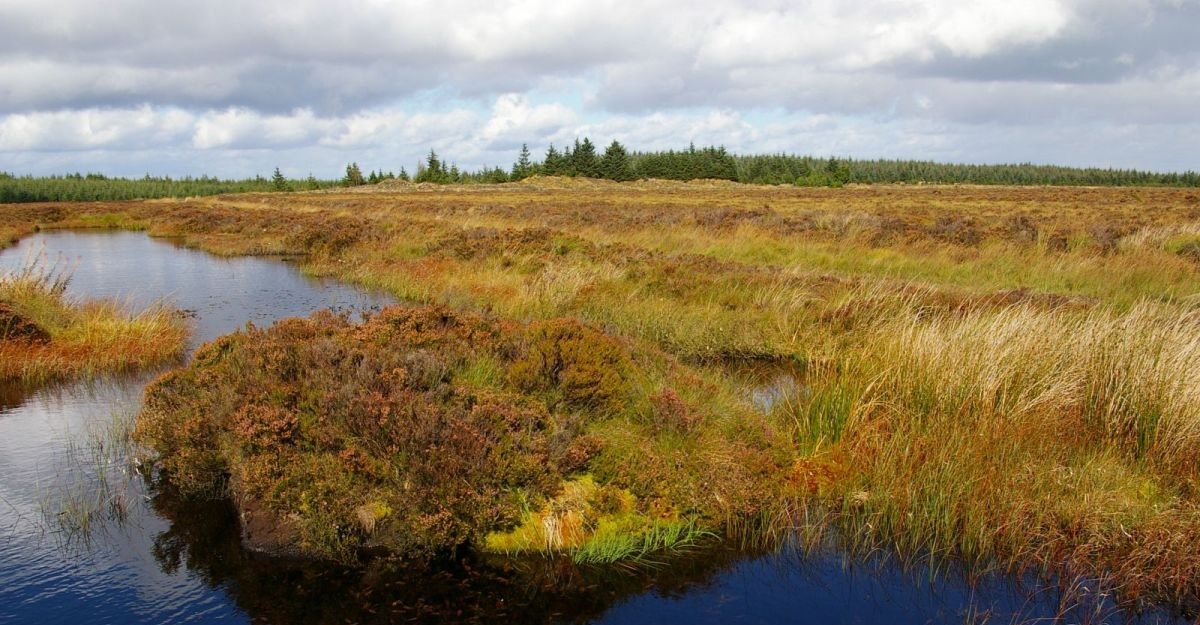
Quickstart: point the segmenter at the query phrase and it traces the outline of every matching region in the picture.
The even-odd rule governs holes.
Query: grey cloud
[[[906,75],[948,78],[964,81],[999,81],[1071,83],[1109,83],[1143,76],[1176,66],[1195,68],[1200,60],[1200,42],[1196,36],[1200,24],[1200,4],[1159,3],[1141,6],[1137,3],[1096,1],[1080,5],[1074,20],[1058,36],[1044,43],[1011,48],[977,59],[956,57],[943,51],[936,59],[923,63],[897,63],[888,68]]]
[[[110,152],[185,155],[202,151],[199,162],[259,163],[265,150],[331,163],[354,151],[385,158],[387,150],[416,156],[430,145],[459,154],[463,164],[500,162],[522,142],[560,143],[582,132],[609,133],[640,147],[673,147],[691,138],[745,149],[847,150],[857,155],[1010,159],[1042,154],[1076,164],[1100,154],[1123,163],[1186,163],[1200,139],[1194,119],[1200,96],[1200,3],[1193,0],[879,0],[851,3],[774,0],[645,0],[641,2],[542,0],[484,5],[466,0],[380,2],[115,0],[104,3],[64,0],[49,13],[40,1],[7,0],[0,5],[0,130],[6,163],[64,161],[54,151],[69,150],[84,162]],[[480,119],[479,111],[512,95],[562,93],[564,84],[583,89],[581,110],[520,107]],[[460,117],[419,119],[412,111],[457,109]],[[745,122],[757,115],[800,121],[793,125]],[[189,117],[191,125],[159,120],[163,111]],[[72,114],[104,121],[100,126],[81,125]],[[1120,161],[1121,152],[1142,161]]]

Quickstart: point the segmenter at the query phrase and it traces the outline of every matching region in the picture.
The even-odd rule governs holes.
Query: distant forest
[[[523,146],[511,168],[487,167],[473,171],[462,170],[431,151],[411,176],[404,167],[397,173],[381,170],[364,173],[357,163],[350,163],[341,179],[287,179],[277,167],[270,179],[260,176],[242,180],[224,180],[206,176],[178,178],[149,176],[133,179],[81,173],[44,177],[20,176],[0,171],[0,203],[51,201],[98,201],[196,196],[248,192],[281,192],[367,185],[392,180],[440,184],[505,183],[538,175],[580,177],[625,181],[655,178],[675,180],[715,179],[758,184],[839,187],[848,184],[954,184],[1098,186],[1173,186],[1200,187],[1200,172],[1168,173],[1122,169],[1082,168],[1027,164],[976,165],[907,160],[865,160],[777,154],[767,155],[732,155],[723,146],[647,152],[630,151],[614,140],[601,151],[586,137],[560,149],[551,145],[540,160],[534,158],[527,146]]]

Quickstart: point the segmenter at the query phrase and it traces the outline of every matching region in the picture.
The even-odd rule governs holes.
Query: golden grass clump
[[[1188,309],[1145,303],[1123,312],[1106,309],[1066,312],[1022,306],[957,315],[913,316],[888,319],[867,330],[862,346],[833,373],[814,376],[808,393],[782,406],[800,442],[836,457],[834,486],[822,489],[847,537],[858,549],[889,547],[909,556],[945,562],[957,557],[978,568],[1022,569],[1035,564],[1045,569],[1106,579],[1117,590],[1135,589],[1175,601],[1196,600],[1200,558],[1193,546],[1176,539],[1152,545],[1147,536],[1194,535],[1200,527],[1200,316]]]
[[[92,376],[141,368],[176,358],[183,354],[189,329],[183,319],[166,306],[158,305],[137,313],[129,313],[125,307],[110,301],[76,302],[65,293],[69,276],[34,260],[21,269],[0,275],[0,359],[0,382],[38,383],[78,376]]]

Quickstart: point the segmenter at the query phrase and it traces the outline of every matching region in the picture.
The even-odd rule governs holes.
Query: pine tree
[[[614,140],[606,149],[600,160],[599,169],[601,176],[608,179],[618,181],[628,181],[634,178],[633,172],[629,156],[625,148],[618,141]]]
[[[600,175],[599,164],[594,144],[586,136],[582,141],[576,140],[575,147],[572,153],[571,160],[572,168],[577,175],[588,177],[597,177]]]
[[[360,186],[366,184],[360,168],[356,162],[353,162],[346,167],[346,174],[343,180],[343,185],[348,187],[353,186]]]
[[[275,191],[288,191],[288,182],[286,178],[278,167],[276,167],[272,177],[272,183]]]
[[[442,162],[437,156],[435,151],[431,149],[427,157],[423,166],[419,166],[415,182],[428,182],[440,184],[444,184],[450,181],[447,173]]]
[[[563,157],[553,144],[550,144],[542,165],[543,173],[548,176],[559,176],[565,174],[565,166]]]
[[[525,179],[533,174],[533,167],[530,158],[530,153],[527,144],[523,144],[517,161],[513,166],[511,175],[511,179],[515,181]]]

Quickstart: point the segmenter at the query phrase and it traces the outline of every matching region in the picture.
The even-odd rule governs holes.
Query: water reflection
[[[445,563],[433,567],[380,559],[363,568],[334,567],[272,557],[244,550],[239,539],[235,511],[228,503],[189,503],[162,492],[153,499],[155,511],[172,522],[170,528],[154,538],[154,553],[164,571],[173,573],[184,567],[194,572],[208,585],[223,588],[237,605],[257,621],[318,624],[415,622],[420,623],[573,623],[594,621],[616,602],[653,589],[667,596],[684,596],[692,589],[712,582],[714,574],[746,556],[726,549],[710,549],[653,569],[580,568],[563,561],[536,559],[516,562],[482,557],[466,552],[450,555]],[[199,518],[222,522],[196,522]]]

